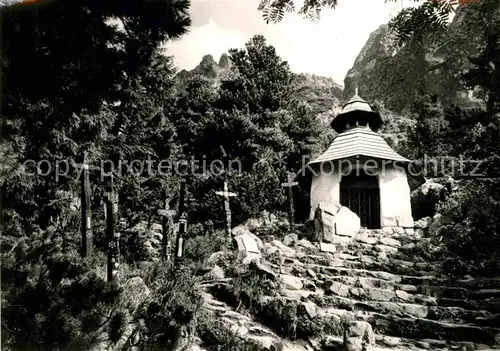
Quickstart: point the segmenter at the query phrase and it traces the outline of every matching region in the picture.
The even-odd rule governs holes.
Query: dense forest
[[[237,170],[228,176],[229,189],[238,195],[230,200],[234,226],[271,213],[281,224],[273,229],[273,236],[286,234],[287,196],[280,184],[328,146],[335,134],[327,125],[341,102],[350,97],[354,84],[384,117],[383,137],[401,154],[421,164],[424,159],[445,160],[444,166],[425,175],[437,185],[428,191],[416,190],[412,195],[413,218],[435,217],[436,234],[446,246],[442,269],[447,274],[492,276],[500,273],[500,181],[500,3],[496,0],[485,0],[467,5],[438,36],[400,42],[402,35],[391,38],[396,54],[374,50],[360,54],[347,78],[344,90],[330,79],[295,73],[263,36],[252,36],[243,49],[230,49],[217,64],[208,55],[195,70],[179,72],[160,46],[185,34],[190,26],[189,0],[137,1],[51,0],[2,6],[2,100],[1,185],[2,348],[6,350],[91,350],[109,346],[119,349],[136,336],[142,349],[181,349],[182,334],[197,335],[206,345],[225,345],[227,350],[236,350],[228,335],[215,332],[218,322],[200,313],[201,299],[195,288],[201,278],[199,273],[210,254],[228,248],[224,227],[225,214],[216,190],[222,189],[227,159],[237,160]],[[185,258],[181,271],[165,265],[151,224],[163,221],[157,213],[167,200],[172,208],[178,206],[181,178],[185,178],[188,228]],[[104,188],[102,173],[110,165],[119,199],[119,218],[116,231],[120,233],[119,284],[108,284],[105,279],[107,247],[103,206]],[[94,255],[81,257],[80,167],[84,152],[91,167],[102,167],[99,172],[91,171]],[[135,277],[142,278],[150,297],[138,304]],[[307,188],[296,190],[296,203],[307,201]],[[141,332],[130,336],[131,324]],[[465,164],[460,173],[449,169]]]

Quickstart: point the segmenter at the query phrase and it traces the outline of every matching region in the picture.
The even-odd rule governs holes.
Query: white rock
[[[320,242],[320,249],[322,252],[326,252],[335,253],[336,251],[335,245],[334,245],[330,243]]]
[[[302,239],[297,242],[297,246],[299,246],[309,250],[317,250],[317,247],[312,243],[308,240],[304,239]]]
[[[303,284],[302,279],[294,276],[284,274],[280,274],[279,277],[283,288],[291,290],[300,290],[303,288]]]
[[[232,235],[235,236],[245,235],[253,238],[257,244],[257,245],[261,250],[263,247],[263,243],[261,239],[257,236],[251,232],[245,227],[240,225],[232,229]]]
[[[396,247],[400,247],[401,245],[401,243],[397,240],[387,237],[380,237],[379,242],[380,240],[380,243],[387,246]]]
[[[285,236],[283,240],[283,244],[287,246],[290,246],[294,244],[298,241],[298,235],[293,233]]]
[[[361,224],[360,219],[355,213],[348,208],[343,205],[338,212],[336,216],[336,234],[341,235],[353,237],[358,233],[361,228]]]
[[[414,226],[416,228],[423,229],[427,229],[430,225],[432,223],[432,219],[429,217],[425,217],[415,221]]]
[[[315,317],[319,314],[318,306],[313,302],[309,302],[302,302],[301,304],[307,314],[311,319]]]
[[[225,278],[225,274],[223,269],[220,267],[216,265],[205,275],[206,278],[214,280],[221,280]]]
[[[319,234],[320,240],[330,243],[335,243],[335,237],[336,215],[340,207],[329,203],[320,202],[317,207],[315,211],[315,216],[314,220],[316,232]]]
[[[277,240],[273,240],[270,244],[278,249],[281,253],[283,255],[287,257],[295,257],[296,255],[296,251],[293,249],[283,244],[281,241]]]

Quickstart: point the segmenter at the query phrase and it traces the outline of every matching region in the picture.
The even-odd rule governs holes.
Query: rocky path
[[[342,238],[334,251],[330,245],[325,252],[307,240],[299,240],[296,234],[289,234],[283,241],[275,240],[262,244],[263,261],[271,268],[280,284],[279,297],[307,304],[314,314],[334,316],[351,320],[368,322],[375,332],[375,349],[384,350],[487,350],[500,349],[500,279],[474,279],[470,277],[456,280],[440,275],[438,269],[440,262],[433,259],[434,253],[439,252],[439,243],[435,243],[420,230],[406,230],[395,228],[391,231],[366,230],[351,238]],[[303,344],[286,343],[269,329],[249,317],[234,311],[211,296],[206,295],[207,308],[223,313],[220,318],[229,318],[226,325],[233,325],[234,331],[256,341],[265,349],[280,346],[282,350],[319,350],[313,339]]]

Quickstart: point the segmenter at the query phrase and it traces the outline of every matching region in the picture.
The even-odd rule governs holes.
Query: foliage
[[[302,157],[316,150],[321,138],[321,131],[314,113],[308,105],[294,99],[294,77],[288,65],[276,53],[275,48],[267,44],[263,36],[255,36],[246,45],[245,49],[231,49],[230,55],[232,74],[222,81],[219,87],[215,87],[210,80],[197,76],[191,77],[186,83],[185,89],[181,92],[172,118],[179,126],[176,142],[181,145],[186,156],[201,164],[195,175],[189,181],[191,214],[201,222],[211,219],[221,228],[224,222],[223,211],[213,211],[221,206],[221,199],[214,194],[213,189],[222,189],[223,178],[217,166],[222,160],[227,171],[230,166],[229,188],[239,196],[231,199],[234,223],[238,223],[255,216],[263,210],[283,210],[285,199],[284,191],[278,185],[286,179],[286,171],[300,169]],[[221,147],[228,153],[228,158],[224,158]]]
[[[2,244],[2,348],[7,346],[16,349],[30,349],[34,348],[66,350],[89,348],[98,342],[108,322],[119,313],[115,303],[120,292],[114,285],[107,284],[102,278],[102,272],[92,266],[103,264],[101,256],[91,260],[84,260],[78,257],[74,233],[60,233],[51,228],[46,231],[39,231],[18,240],[14,245]]]
[[[189,235],[186,242],[185,257],[185,261],[184,265],[192,270],[193,274],[199,271],[203,271],[206,267],[205,262],[213,253],[222,251],[229,248],[230,244],[226,231],[219,230],[212,233],[206,233],[203,235],[199,235],[195,236]]]
[[[224,328],[223,324],[219,322],[214,314],[208,313],[204,313],[200,318],[199,322],[196,327],[197,329],[197,333],[203,341],[203,345],[210,350],[217,351],[260,351],[262,346],[257,343],[250,340],[245,340],[234,332]]]
[[[8,220],[15,218],[29,218],[44,228],[60,215],[63,204],[56,189],[76,193],[78,173],[72,165],[82,151],[88,151],[91,162],[104,159],[116,162],[117,157],[127,160],[145,159],[145,155],[154,154],[155,136],[168,139],[171,129],[168,125],[158,133],[158,118],[156,113],[166,99],[169,85],[167,73],[172,72],[167,59],[160,63],[156,48],[164,39],[179,37],[190,23],[187,14],[187,1],[164,1],[126,6],[115,2],[102,3],[93,1],[83,3],[62,0],[22,4],[2,8],[2,29],[6,39],[2,42],[3,62],[3,87],[7,93],[3,106],[2,132],[5,140],[16,147],[19,173],[26,161],[46,161],[43,171],[48,173],[41,175],[32,164],[27,170],[36,174],[17,185],[18,178],[2,181],[2,201],[6,206]],[[144,185],[144,179],[131,176],[130,172],[116,183],[124,189],[122,198],[132,200],[124,208],[134,212],[133,204],[148,203],[139,200],[149,192],[140,195],[133,189]],[[69,171],[65,176],[56,177],[55,170],[56,162],[62,162],[63,171]],[[121,150],[119,156],[111,147]],[[34,64],[25,66],[26,59]],[[123,28],[114,23],[119,20]]]
[[[409,43],[421,41],[425,38],[429,38],[432,40],[439,40],[440,36],[446,28],[450,17],[455,11],[456,7],[474,6],[483,1],[467,0],[445,0],[441,1],[429,0],[414,0],[419,6],[406,8],[401,11],[393,18],[389,24],[392,30],[396,33],[398,45],[402,46]],[[281,21],[287,13],[292,13],[296,12],[296,1],[292,0],[261,0],[257,10],[261,11],[264,19],[267,23],[271,22],[276,23]],[[338,4],[338,0],[324,0],[320,1],[310,0],[305,0],[298,12],[306,18],[315,22],[319,20],[321,12],[325,8],[335,9]],[[395,2],[396,0],[388,0]]]
[[[444,227],[442,234],[449,252],[453,255],[474,265],[477,272],[482,270],[481,267],[484,262],[491,260],[496,260],[500,257],[499,246],[500,241],[499,230],[499,222],[497,216],[500,210],[500,184],[497,179],[480,181],[469,181],[439,206],[438,211],[444,216],[450,218],[452,223]]]
[[[56,0],[24,3],[2,7],[2,85],[4,89],[2,124],[2,153],[8,161],[0,179],[3,211],[2,240],[3,325],[10,335],[1,341],[15,348],[91,349],[106,335],[111,343],[121,336],[126,317],[116,308],[118,290],[103,281],[105,263],[99,250],[104,249],[96,235],[96,258],[92,262],[79,258],[78,211],[69,209],[79,188],[79,172],[74,166],[83,151],[88,153],[90,162],[95,165],[101,160],[115,161],[122,160],[169,158],[174,151],[169,142],[174,135],[172,127],[164,114],[171,104],[173,66],[156,48],[166,40],[179,37],[189,25],[188,1],[139,1],[125,5],[119,2],[77,1]],[[128,218],[130,223],[146,217],[158,198],[152,191],[172,181],[168,179],[153,179],[142,172],[135,174],[115,170],[115,184],[120,194],[122,215]],[[102,194],[100,174],[93,173],[91,180],[94,185],[94,211],[100,207],[99,198]],[[96,210],[93,218],[97,234],[101,218]],[[36,163],[43,160],[46,164],[37,172]],[[64,175],[56,177],[58,162]]]
[[[135,316],[136,319],[142,321],[141,326],[141,347],[147,349],[150,347],[165,347],[169,349],[173,348],[179,340],[183,331],[190,328],[192,334],[198,311],[199,313],[202,304],[202,300],[200,295],[194,287],[196,282],[192,276],[188,271],[182,270],[176,272],[172,270],[167,270],[159,265],[155,277],[156,285],[149,299],[140,306]]]

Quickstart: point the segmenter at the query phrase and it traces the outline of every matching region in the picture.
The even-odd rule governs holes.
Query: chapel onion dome
[[[355,95],[344,105],[342,110],[332,121],[330,125],[337,133],[341,133],[350,127],[361,126],[368,126],[371,130],[376,131],[383,125],[383,121],[379,113],[375,111],[373,111],[369,104],[358,95],[357,88]]]

